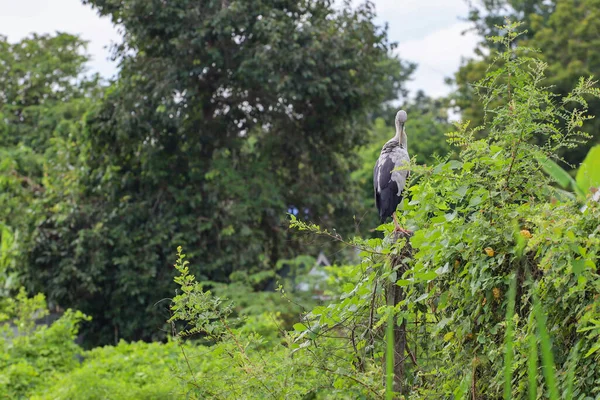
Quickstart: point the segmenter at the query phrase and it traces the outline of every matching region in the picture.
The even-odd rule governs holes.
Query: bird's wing
[[[391,156],[389,155],[385,155],[378,160],[378,164],[376,180],[377,191],[381,192],[385,189],[388,189],[390,185],[394,183],[392,179],[392,173],[396,166]]]
[[[397,195],[398,191],[398,187],[396,181],[392,177],[392,172],[395,168],[395,165],[389,153],[381,155],[376,165],[374,173],[374,182],[376,203],[380,218],[382,222],[394,212],[398,204],[400,199]]]
[[[391,179],[396,183],[398,191],[396,195],[401,196],[407,181],[409,174],[410,173],[408,169],[402,169],[391,172]],[[394,169],[405,165],[409,165],[410,161],[410,158],[406,150],[398,147],[395,151],[393,151],[390,158],[393,160]]]
[[[378,159],[375,164],[373,171],[373,183],[375,196],[377,193],[378,186],[377,181],[378,183],[377,179],[379,170],[379,159]]]
[[[375,164],[373,172],[373,177],[374,195],[376,204],[378,211],[380,208],[380,198],[378,190],[378,178],[380,166],[379,160],[379,158]]]

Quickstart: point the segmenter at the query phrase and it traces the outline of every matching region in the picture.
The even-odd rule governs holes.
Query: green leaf
[[[575,379],[575,372],[577,365],[579,357],[578,357],[581,345],[581,341],[578,341],[574,347],[573,347],[568,359],[568,363],[567,380],[566,378],[567,386],[565,398],[568,399],[573,399],[573,391]]]
[[[566,189],[570,187],[578,196],[585,197],[585,193],[577,183],[571,176],[568,172],[558,165],[558,164],[547,157],[542,155],[536,157],[543,170],[556,182],[562,187]]]
[[[575,275],[579,275],[580,274],[584,271],[585,267],[585,260],[583,259],[577,259],[579,260],[575,260],[571,261],[572,270]]]
[[[590,149],[586,157],[579,167],[576,177],[577,186],[586,194],[590,192],[590,188],[596,188],[600,187],[600,145],[596,145]]]
[[[598,351],[599,349],[600,351],[600,343],[595,343],[585,355],[584,357],[587,358]]]
[[[386,361],[385,368],[386,375],[385,384],[385,396],[386,400],[393,400],[394,398],[393,382],[394,374],[394,328],[394,322],[393,313],[390,312],[388,318],[386,329],[386,355],[385,359]]]
[[[423,272],[415,273],[415,278],[421,281],[428,281],[437,278],[438,274],[437,273],[433,271],[428,271],[430,272]]]
[[[414,300],[416,304],[417,303],[420,302],[428,298],[429,297],[429,293],[425,293],[421,294],[418,298]]]
[[[552,349],[552,344],[546,325],[546,316],[542,310],[539,298],[534,293],[534,298],[533,311],[537,328],[538,334],[540,338],[540,344],[542,352],[542,366],[544,375],[548,388],[548,392],[550,400],[558,400],[559,398],[558,389],[556,381],[556,371]]]
[[[293,329],[296,331],[301,332],[306,330],[307,328],[304,324],[300,323],[297,323],[293,325]]]
[[[564,188],[567,188],[572,185],[573,179],[567,172],[556,163],[545,156],[538,156],[537,159],[543,170],[553,179]]]
[[[537,343],[537,339],[535,334],[528,334],[528,342],[529,346],[527,356],[527,370],[529,387],[528,388],[529,400],[537,400],[537,389],[538,367],[538,358]]]

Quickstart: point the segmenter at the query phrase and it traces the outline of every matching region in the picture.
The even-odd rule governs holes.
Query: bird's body
[[[390,216],[395,217],[396,208],[401,201],[403,196],[403,192],[409,173],[408,169],[397,169],[410,163],[410,158],[407,149],[407,141],[406,134],[404,130],[404,123],[407,118],[406,112],[402,110],[396,115],[396,135],[385,144],[375,165],[373,180],[376,204],[378,209],[380,218],[382,223]],[[400,229],[395,219],[396,229]]]

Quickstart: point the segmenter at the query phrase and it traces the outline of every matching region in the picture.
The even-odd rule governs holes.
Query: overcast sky
[[[477,39],[473,34],[461,35],[468,25],[458,19],[467,15],[466,0],[375,0],[379,23],[388,22],[390,39],[398,43],[398,53],[404,59],[416,62],[419,66],[409,87],[412,92],[421,89],[431,96],[445,95],[450,90],[444,83],[444,78],[453,74],[459,66],[461,58],[472,56]],[[80,0],[0,0],[0,34],[6,35],[10,41],[16,41],[33,32],[42,33],[51,33],[58,31],[78,34],[90,42],[88,49],[93,58],[89,68],[108,78],[116,72],[116,65],[109,60],[108,45],[119,40],[120,36],[108,18],[101,18],[88,6],[82,5]]]

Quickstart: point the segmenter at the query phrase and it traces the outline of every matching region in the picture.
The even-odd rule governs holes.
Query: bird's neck
[[[398,140],[400,147],[404,149],[407,149],[407,138],[403,125],[397,122],[396,123],[396,134],[394,138],[396,140]]]

